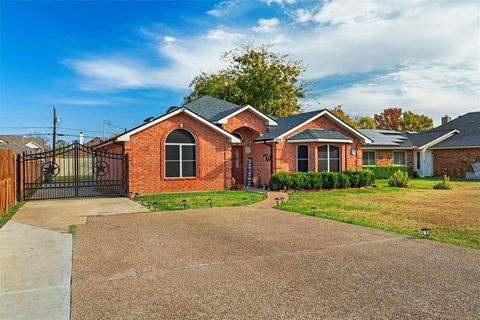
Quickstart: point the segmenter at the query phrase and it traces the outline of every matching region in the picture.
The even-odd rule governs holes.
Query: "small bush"
[[[450,190],[451,188],[451,186],[449,182],[449,177],[445,175],[442,180],[435,183],[433,187],[435,189],[446,190]]]
[[[400,170],[400,171],[407,172],[409,176],[409,177],[413,177],[416,173],[415,172],[411,166],[379,166],[377,167],[368,167],[368,170],[370,170],[373,172],[375,179],[388,179],[396,172]]]
[[[408,185],[410,178],[407,172],[406,172],[399,170],[395,172],[394,172],[391,177],[390,177],[388,182],[389,186],[405,188],[409,186]]]
[[[328,172],[281,172],[273,174],[270,180],[270,190],[277,190],[290,189],[297,190],[308,190],[329,189],[344,188],[370,186],[374,181],[374,177],[372,172],[368,170],[362,170],[360,171],[345,171],[344,173]]]

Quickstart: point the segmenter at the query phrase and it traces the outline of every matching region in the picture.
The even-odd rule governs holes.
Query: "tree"
[[[349,115],[343,111],[342,106],[343,105],[339,105],[329,110],[331,113],[335,115],[335,116],[349,125],[355,128],[359,127],[358,126],[358,121],[354,118]]]
[[[402,118],[402,108],[398,108],[392,107],[384,109],[382,113],[374,115],[374,119],[377,127],[377,129],[392,130],[400,130],[400,122]]]
[[[56,141],[56,148],[62,148],[67,146],[69,144],[64,140],[60,139]]]
[[[303,111],[297,98],[305,98],[307,83],[299,79],[305,69],[302,61],[290,59],[288,55],[281,55],[271,51],[271,46],[262,45],[258,48],[249,43],[224,54],[223,59],[228,65],[226,69],[221,70],[217,73],[208,74],[203,72],[192,80],[190,85],[191,93],[183,99],[185,104],[205,95],[209,95],[221,99],[241,105],[249,104],[265,114],[276,116],[288,116]]]
[[[416,114],[410,111],[403,112],[403,117],[400,123],[400,127],[402,131],[411,131],[416,132],[425,131],[433,128],[433,120],[426,115],[422,115]]]
[[[363,116],[358,119],[358,128],[363,129],[377,129],[377,126],[375,120],[371,117],[367,116]]]

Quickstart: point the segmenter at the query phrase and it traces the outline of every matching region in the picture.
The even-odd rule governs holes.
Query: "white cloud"
[[[230,26],[218,26],[195,36],[183,37],[169,44],[157,41],[162,64],[148,63],[133,59],[119,59],[111,56],[72,60],[69,65],[84,78],[83,88],[92,90],[106,88],[122,89],[129,88],[161,87],[184,89],[199,71],[215,71],[224,66],[219,57],[245,39],[254,37],[257,43],[277,43],[276,51],[291,54],[293,58],[304,60],[307,66],[306,79],[313,80],[338,74],[363,73],[379,70],[398,70],[374,79],[370,85],[364,84],[338,89],[331,93],[317,97],[331,105],[342,104],[354,111],[357,106],[366,113],[377,112],[389,105],[400,105],[414,109],[444,113],[448,106],[458,108],[458,112],[465,112],[472,108],[480,109],[478,98],[478,58],[480,54],[478,18],[478,5],[474,2],[429,1],[413,0],[372,1],[336,0],[294,11],[297,23],[310,23],[289,28],[277,18],[259,20],[255,30]],[[235,10],[229,1],[229,10]]]
[[[259,18],[257,27],[252,28],[255,32],[262,33],[270,33],[274,31],[275,31],[275,27],[280,23],[279,19],[275,18],[270,18],[272,19],[260,19]]]
[[[207,14],[212,15],[210,16],[218,17],[222,15],[222,10],[217,9],[213,9],[208,11],[207,10]]]
[[[281,6],[287,5],[291,5],[296,3],[296,0],[263,0],[263,2],[264,2],[269,6],[273,3],[274,3]]]
[[[67,105],[89,106],[108,105],[112,104],[112,101],[111,101],[104,99],[95,99],[69,98],[65,98],[63,99],[52,99],[58,106]]]
[[[176,37],[169,36],[165,36],[163,39],[166,44],[171,44],[177,41],[179,39],[174,38]]]
[[[297,9],[294,13],[295,21],[298,23],[305,23],[310,21],[313,20],[313,16],[312,12],[306,9],[300,8],[302,9]]]

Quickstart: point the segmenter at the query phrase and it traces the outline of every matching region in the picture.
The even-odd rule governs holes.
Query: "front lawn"
[[[150,194],[144,196],[144,202],[149,201],[156,201],[158,204],[158,210],[162,211],[173,210],[183,210],[182,199],[187,200],[187,209],[208,208],[207,199],[211,199],[212,207],[222,207],[239,206],[243,205],[243,198],[246,198],[248,204],[252,204],[252,195],[254,198],[254,203],[263,200],[263,195],[257,192],[239,191],[215,191],[211,192],[196,192],[174,193]],[[136,197],[138,202],[140,197]]]
[[[8,210],[5,214],[1,215],[0,216],[0,228],[4,226],[15,214],[23,205],[25,203],[22,201],[20,201],[10,208]]]
[[[430,239],[476,249],[480,249],[480,181],[451,181],[452,190],[433,190],[433,183],[439,179],[411,179],[409,189],[389,187],[386,180],[376,180],[377,189],[339,190],[323,192],[296,192],[290,200],[278,206],[281,209],[311,215],[311,207],[316,207],[316,216],[329,219],[371,227],[418,237],[422,236],[421,228],[428,227],[432,229]]]

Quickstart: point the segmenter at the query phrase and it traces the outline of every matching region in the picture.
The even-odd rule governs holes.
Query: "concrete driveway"
[[[0,319],[70,319],[70,292],[71,274],[72,236],[66,232],[69,225],[85,223],[88,216],[97,215],[108,215],[125,213],[146,212],[145,208],[125,198],[105,199],[48,200],[27,202],[19,211],[0,231]]]
[[[480,252],[426,240],[412,239],[396,234],[270,209],[271,201],[249,207],[205,209],[146,214],[92,217],[86,225],[80,226],[74,242],[72,289],[72,319],[82,319],[301,319],[475,319],[480,317]]]

